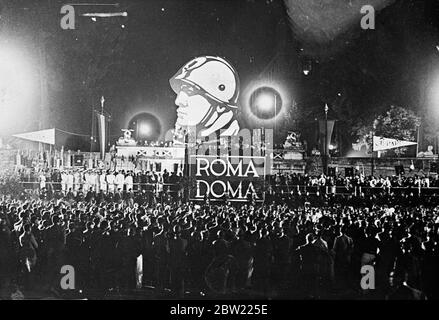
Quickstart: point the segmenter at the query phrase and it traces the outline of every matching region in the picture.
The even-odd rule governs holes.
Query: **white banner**
[[[100,150],[101,159],[104,159],[105,157],[106,143],[107,139],[106,134],[107,129],[106,126],[106,119],[104,115],[99,113],[96,113],[96,114],[98,118],[99,140]]]
[[[13,137],[15,137],[28,140],[33,141],[39,142],[52,145],[55,145],[55,129],[53,128],[54,129],[49,129],[37,131],[18,134],[13,135]]]
[[[375,136],[373,138],[373,151],[379,151],[408,146],[416,145],[418,143],[416,142],[406,141]]]

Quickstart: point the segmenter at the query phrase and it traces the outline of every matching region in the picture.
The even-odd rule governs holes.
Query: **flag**
[[[320,122],[319,120],[319,142],[320,150],[322,155],[325,154],[325,149],[326,151],[326,155],[329,155],[329,147],[331,143],[331,139],[334,126],[335,122],[335,120],[327,120],[327,128],[325,128],[326,126],[326,122],[325,120],[321,120]],[[325,146],[325,138],[326,140],[326,149]],[[326,130],[326,134],[325,136],[325,132]]]
[[[46,144],[55,145],[55,128],[51,129],[49,129],[30,132],[12,135],[15,137],[27,140],[44,143]]]
[[[101,159],[105,158],[106,145],[107,137],[107,120],[104,114],[100,113],[96,111],[96,114],[98,122],[99,142]]]
[[[381,137],[377,136],[373,136],[373,151],[379,151],[408,146],[417,145],[417,142],[406,141],[388,138]]]

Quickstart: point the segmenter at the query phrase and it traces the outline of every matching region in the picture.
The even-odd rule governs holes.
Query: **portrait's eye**
[[[225,85],[224,84],[220,84],[218,88],[219,88],[220,91],[224,91],[225,89]]]

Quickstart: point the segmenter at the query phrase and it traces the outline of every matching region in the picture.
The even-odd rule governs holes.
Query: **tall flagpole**
[[[328,111],[329,109],[327,104],[325,104],[325,110],[324,108],[325,114],[325,136],[324,159],[324,174],[327,175],[328,171],[328,121],[327,117]]]
[[[105,156],[106,139],[106,118],[104,115],[104,106],[105,100],[104,96],[102,96],[100,101],[101,103],[101,114],[100,119],[99,117],[100,124],[99,128],[101,128],[100,137],[101,141],[100,142],[100,148],[101,160],[104,160]],[[102,125],[104,125],[105,126],[104,130],[101,129]],[[102,118],[101,117],[104,117],[104,123],[101,123],[102,122]]]

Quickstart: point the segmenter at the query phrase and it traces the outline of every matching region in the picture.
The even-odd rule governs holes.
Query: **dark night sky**
[[[90,134],[90,106],[83,97],[82,77],[86,77],[88,61],[83,48],[93,39],[103,39],[109,34],[124,34],[110,60],[116,63],[105,73],[94,91],[96,105],[102,93],[106,98],[106,108],[113,114],[112,134],[117,136],[135,115],[141,112],[149,112],[156,115],[162,123],[162,133],[173,127],[176,116],[174,103],[175,95],[169,87],[168,80],[184,63],[196,56],[206,54],[224,56],[234,64],[239,73],[243,92],[252,79],[261,76],[271,62],[301,110],[309,113],[310,119],[321,116],[322,103],[336,103],[338,98],[344,107],[329,116],[336,119],[346,117],[367,119],[376,110],[391,104],[399,104],[423,113],[429,105],[423,99],[424,88],[421,84],[428,81],[432,68],[438,67],[439,53],[435,46],[439,45],[437,21],[434,16],[438,1],[397,0],[377,15],[377,28],[373,31],[364,31],[359,28],[359,22],[330,43],[310,43],[299,30],[290,28],[284,3],[280,1],[238,0],[176,0],[120,1],[120,9],[128,11],[128,18],[97,19],[96,23],[85,17],[77,17],[77,30],[63,31],[59,27],[61,1],[35,1],[13,0],[13,17],[8,34],[22,42],[38,44],[36,33],[44,29],[49,75],[49,97],[47,127],[53,127],[85,134]],[[309,77],[304,77],[301,71],[303,61],[311,61],[313,70]],[[15,131],[37,129],[34,123],[29,122],[14,127]],[[76,12],[118,11],[117,9],[87,8],[82,7]],[[112,51],[90,49],[95,58]],[[44,24],[40,27],[41,16],[34,15],[36,11],[44,13]],[[354,121],[344,121],[346,127]]]

